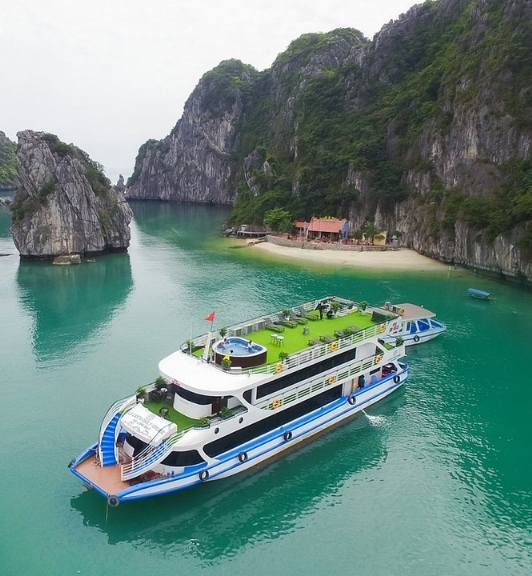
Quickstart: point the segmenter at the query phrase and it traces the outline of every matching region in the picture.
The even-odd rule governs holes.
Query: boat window
[[[233,433],[209,443],[204,448],[206,454],[211,457],[215,457],[222,453],[235,448],[246,442],[250,441],[295,419],[305,415],[328,404],[341,397],[343,385],[340,385],[333,388],[330,388],[318,395],[287,409],[275,412],[270,416],[256,423],[245,427]]]
[[[435,320],[430,320],[430,323],[433,328],[441,328],[444,326],[441,323]]]
[[[190,450],[188,451],[174,451],[169,454],[162,462],[163,465],[170,466],[188,466],[198,464],[204,461],[204,460],[197,450]]]
[[[252,398],[252,390],[245,390],[243,394],[243,398],[249,403],[251,404]]]
[[[356,359],[356,348],[342,353],[333,357],[327,358],[318,363],[305,367],[285,376],[277,378],[258,387],[256,396],[257,400],[289,387],[299,382],[312,377],[329,370],[344,363]]]
[[[176,388],[176,394],[182,398],[196,404],[201,405],[207,405],[213,402],[213,396],[207,396],[195,393],[180,386]]]
[[[419,319],[418,322],[419,331],[421,332],[426,331],[430,329],[430,327],[428,319]]]

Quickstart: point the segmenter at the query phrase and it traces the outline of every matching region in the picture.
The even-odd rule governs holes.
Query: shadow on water
[[[42,361],[63,355],[77,345],[86,342],[91,334],[110,321],[113,315],[124,303],[133,286],[132,274],[129,256],[124,253],[112,254],[97,258],[95,262],[72,266],[54,266],[47,262],[29,262],[21,261],[17,273],[18,294],[22,307],[33,317],[33,346],[36,359]]]
[[[252,473],[210,483],[171,495],[124,504],[116,509],[107,509],[100,496],[89,492],[83,492],[71,500],[72,507],[80,512],[85,525],[96,527],[107,534],[109,543],[129,542],[138,547],[158,548],[164,553],[178,553],[195,556],[208,562],[234,556],[247,546],[266,540],[274,540],[295,530],[303,517],[314,513],[335,498],[349,480],[361,472],[379,465],[386,459],[385,428],[370,426],[366,417],[361,415],[304,447]],[[391,418],[404,402],[404,394],[399,392],[379,405],[380,413]]]

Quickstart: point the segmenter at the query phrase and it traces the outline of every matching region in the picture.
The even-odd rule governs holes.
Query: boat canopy
[[[473,288],[468,288],[468,294],[473,297],[480,298],[489,299],[492,295],[488,292]]]
[[[164,439],[177,432],[177,428],[176,424],[158,416],[151,412],[140,403],[138,403],[121,418],[121,426],[128,432],[144,442],[153,446],[159,445]]]

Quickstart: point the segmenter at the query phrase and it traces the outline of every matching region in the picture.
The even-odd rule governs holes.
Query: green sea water
[[[111,255],[74,268],[20,262],[10,237],[8,210],[0,206],[0,253],[12,254],[0,258],[0,382],[1,386],[0,565],[1,575],[173,575],[177,574],[256,575],[532,575],[532,383],[529,348],[532,325],[532,292],[458,269],[427,273],[376,271],[321,267],[256,257],[253,252],[217,237],[227,211],[220,208],[135,202],[130,253]],[[411,375],[405,387],[364,414],[297,451],[245,476],[204,484],[188,491],[108,509],[104,498],[86,490],[67,469],[68,461],[96,439],[100,422],[109,404],[155,378],[158,361],[189,338],[207,330],[206,314],[216,310],[215,328],[325,294],[336,294],[374,303],[409,301],[426,306],[448,325],[447,333],[432,342],[407,349]],[[465,295],[469,286],[493,292],[495,304],[470,300]]]

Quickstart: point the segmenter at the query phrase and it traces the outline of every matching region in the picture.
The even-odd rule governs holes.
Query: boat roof
[[[263,380],[266,375],[249,373],[235,374],[216,369],[213,364],[207,363],[200,357],[188,354],[179,350],[161,360],[159,364],[159,371],[170,379],[183,384],[189,389],[199,391],[207,395],[220,395],[223,391],[229,394],[246,389]],[[201,382],[201,388],[196,384],[191,384]]]
[[[468,288],[468,293],[471,294],[485,297],[489,297],[491,294],[488,292],[478,289],[472,288]]]
[[[402,320],[414,320],[422,318],[432,318],[436,316],[435,313],[421,306],[410,303],[403,303],[394,305],[394,308],[401,309],[405,310],[401,315]]]

